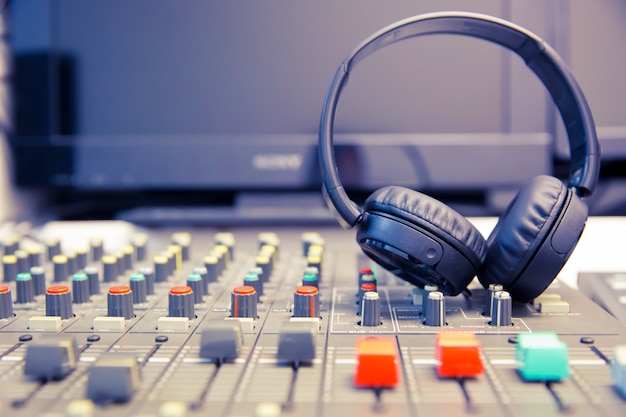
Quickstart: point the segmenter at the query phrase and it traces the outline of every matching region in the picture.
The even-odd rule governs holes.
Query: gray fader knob
[[[66,335],[59,336],[57,335],[51,336],[49,335],[27,345],[26,353],[24,359],[24,374],[29,377],[36,380],[57,380],[63,378],[75,369],[78,358],[78,350],[74,338]]]
[[[284,322],[281,328],[279,339],[278,350],[277,355],[278,359],[298,364],[301,362],[309,363],[315,359],[316,351],[315,335],[311,327],[308,323],[298,322]]]
[[[136,358],[128,355],[114,352],[110,352],[102,355],[98,361],[92,366],[89,369],[86,392],[89,399],[97,403],[122,402],[128,402],[134,393],[140,386],[140,374]]]
[[[202,331],[200,351],[199,356],[203,358],[220,360],[230,359],[234,359],[238,357],[243,342],[243,338],[240,324],[236,321],[210,321]]]

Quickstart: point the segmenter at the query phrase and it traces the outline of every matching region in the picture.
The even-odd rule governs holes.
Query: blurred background
[[[123,219],[146,223],[189,222],[205,223],[276,222],[332,222],[320,198],[321,181],[317,157],[317,132],[323,99],[333,74],[343,58],[370,34],[400,19],[426,12],[449,10],[474,11],[504,18],[535,32],[555,48],[572,69],[586,95],[593,113],[603,152],[601,182],[590,202],[592,215],[626,215],[626,47],[626,2],[619,0],[523,1],[369,0],[239,1],[235,2],[142,0],[124,1],[43,0],[6,2],[2,8],[1,127],[0,218]],[[521,185],[542,172],[567,178],[568,144],[560,119],[544,87],[517,56],[493,44],[461,36],[440,35],[413,39],[384,49],[362,61],[342,94],[336,121],[337,162],[350,196],[360,202],[375,188],[392,184],[414,188],[440,198],[467,216],[499,215]]]

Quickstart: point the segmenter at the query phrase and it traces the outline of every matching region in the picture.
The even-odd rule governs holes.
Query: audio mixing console
[[[310,231],[279,227],[270,232],[251,228],[170,230],[146,230],[113,221],[104,228],[104,239],[87,223],[65,227],[33,229],[19,225],[3,235],[2,281],[0,287],[0,414],[13,417],[28,416],[142,416],[261,416],[540,416],[573,415],[623,416],[626,409],[626,331],[622,324],[577,291],[557,281],[531,304],[516,303],[498,285],[485,289],[474,284],[460,296],[446,297],[434,287],[417,289],[372,265],[359,254],[352,233],[331,227]]]

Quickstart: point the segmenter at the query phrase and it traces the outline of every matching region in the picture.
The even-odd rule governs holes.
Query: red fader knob
[[[437,374],[441,377],[461,378],[464,377],[471,378],[482,374],[484,370],[482,361],[480,357],[481,353],[481,346],[474,332],[452,331],[437,333],[436,346]]]
[[[355,387],[372,388],[392,388],[399,384],[400,380],[399,365],[399,358],[395,339],[387,338],[371,338],[357,339],[356,351],[357,357],[357,366],[354,378]]]

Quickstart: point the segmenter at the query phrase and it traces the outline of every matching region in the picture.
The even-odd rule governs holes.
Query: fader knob
[[[147,284],[146,279],[144,275],[140,273],[136,274],[131,274],[129,282],[133,298],[133,303],[137,304],[146,302],[147,298]]]
[[[294,317],[320,317],[320,312],[319,291],[317,287],[311,286],[299,286],[294,293]]]
[[[107,296],[108,316],[113,317],[123,317],[127,319],[130,319],[134,317],[134,312],[132,292],[131,287],[123,285],[121,286],[116,286],[110,287]]]
[[[250,318],[257,319],[257,308],[258,296],[254,288],[250,286],[237,286],[232,290],[231,297],[231,317]]]
[[[432,291],[428,293],[428,297],[426,303],[423,307],[425,312],[425,324],[429,326],[445,326],[445,299],[442,292],[436,291]]]
[[[381,324],[381,314],[380,297],[377,292],[366,292],[363,296],[361,306],[361,325],[370,327],[373,326],[377,326]]]
[[[79,352],[75,340],[72,336],[64,335],[48,335],[32,342],[27,345],[24,360],[24,374],[34,380],[56,380],[64,378],[76,368]]]
[[[30,273],[19,273],[16,278],[16,303],[20,304],[27,303],[34,301],[35,293],[34,288],[34,284]]]
[[[58,316],[63,319],[67,319],[73,316],[72,303],[72,296],[69,287],[64,285],[49,286],[46,293],[46,316]]]
[[[13,312],[13,304],[10,287],[6,285],[0,285],[0,319],[4,319],[8,318],[13,317],[14,313]]]
[[[490,324],[494,326],[503,327],[510,326],[512,323],[512,300],[510,294],[506,291],[494,291],[491,307],[491,320]]]
[[[78,304],[86,303],[90,301],[90,296],[89,283],[88,276],[84,273],[80,272],[73,275],[72,280],[73,303]]]
[[[106,404],[112,402],[128,402],[141,383],[141,376],[136,358],[119,352],[108,352],[100,356],[96,363],[89,368],[86,390],[86,397],[97,403]]]
[[[169,317],[186,317],[190,319],[195,319],[194,304],[194,297],[192,289],[188,286],[175,286],[170,289],[168,298],[169,312]]]

